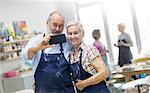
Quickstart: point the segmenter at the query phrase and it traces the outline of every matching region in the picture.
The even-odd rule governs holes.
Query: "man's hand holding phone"
[[[50,40],[52,35],[48,34],[49,35],[43,36],[43,39],[39,42],[37,46],[36,46],[38,50],[42,50],[47,48],[54,47],[51,45],[49,45],[49,40]]]
[[[53,47],[53,44],[58,44],[67,42],[66,41],[66,39],[65,34],[53,35],[47,34],[49,35],[44,36],[46,35],[44,35],[42,40],[34,47],[34,51],[35,53],[40,50],[42,50],[48,48]]]
[[[41,50],[48,48],[53,47],[53,45],[49,45],[49,40],[51,39],[51,35],[46,35],[45,37],[45,34],[40,42],[39,40],[39,43],[33,47],[29,48],[28,53],[28,58],[31,60],[36,53]]]

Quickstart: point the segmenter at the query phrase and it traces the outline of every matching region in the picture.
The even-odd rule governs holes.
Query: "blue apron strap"
[[[75,93],[77,93],[77,89],[75,85],[75,82],[73,78],[73,72],[71,68],[71,58],[70,60],[71,55],[69,53],[69,65],[70,69],[69,69],[70,71],[70,75],[71,79],[74,89]]]
[[[79,62],[79,69],[83,68],[82,67],[82,53],[83,51],[80,47],[80,51]],[[83,74],[82,76],[81,70],[79,70],[80,72],[79,74],[81,80],[83,78]]]
[[[83,49],[80,48],[80,53],[79,60],[81,62],[79,62],[81,66],[82,64],[81,65],[82,61],[82,55]]]
[[[62,54],[63,52],[63,47],[61,42],[60,44],[60,50]]]
[[[43,36],[44,38],[46,34],[44,32]],[[44,49],[43,48],[42,53],[44,53]]]
[[[40,52],[44,53],[44,49]]]

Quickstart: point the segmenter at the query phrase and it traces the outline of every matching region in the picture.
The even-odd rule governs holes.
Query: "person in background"
[[[126,64],[131,64],[131,59],[133,58],[132,54],[130,50],[130,47],[134,46],[133,45],[133,43],[129,34],[124,31],[125,29],[125,24],[124,23],[120,23],[119,25],[118,23],[118,29],[121,34],[118,36],[118,43],[113,45],[117,46],[119,49],[119,54],[118,61],[118,65],[121,67]]]
[[[73,20],[72,20],[67,23],[66,31],[67,29],[67,36],[70,41],[72,44],[72,50],[70,54],[70,67],[72,72],[71,73],[73,74],[71,74],[77,90],[77,92],[82,93],[110,93],[110,91],[106,85],[105,79],[108,77],[108,71],[106,67],[101,58],[99,51],[94,46],[90,46],[84,43],[83,38],[84,34],[84,30],[82,25],[79,21]]]
[[[110,75],[110,71],[107,59],[107,57],[106,53],[110,52],[107,50],[106,49],[106,48],[101,41],[98,40],[101,38],[100,30],[99,29],[95,29],[92,33],[92,35],[95,40],[93,44],[99,51],[99,53],[100,53],[103,60],[109,72]]]
[[[22,58],[25,60],[31,60],[33,65],[33,71],[35,72],[34,76],[35,82],[35,93],[73,93],[75,92],[74,89],[70,76],[70,67],[68,63],[70,51],[71,51],[71,43],[67,42],[60,44],[49,45],[48,41],[50,40],[52,35],[57,35],[62,33],[63,32],[64,24],[65,21],[64,18],[61,13],[57,11],[53,11],[49,16],[47,20],[47,33],[46,31],[43,35],[39,35],[31,39],[22,51]]]

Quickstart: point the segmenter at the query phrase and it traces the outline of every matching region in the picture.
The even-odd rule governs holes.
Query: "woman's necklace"
[[[71,59],[72,57],[72,63],[74,63],[80,60],[79,59],[80,54],[79,56],[80,52],[79,50],[75,51],[75,50],[71,53],[72,55]]]

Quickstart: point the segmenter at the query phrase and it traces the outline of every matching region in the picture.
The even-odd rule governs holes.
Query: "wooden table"
[[[138,75],[146,73],[146,74],[150,74],[150,68],[141,68],[143,69],[139,69],[131,71],[123,71],[117,72],[124,75],[125,81],[126,82],[130,81],[132,77],[132,75]]]

